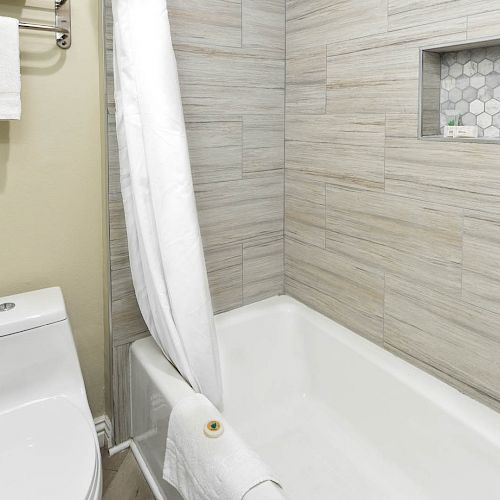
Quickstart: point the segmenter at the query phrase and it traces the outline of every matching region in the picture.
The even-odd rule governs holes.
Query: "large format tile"
[[[127,440],[130,436],[131,429],[130,420],[130,403],[131,399],[130,390],[130,372],[129,353],[130,343],[118,346],[112,348],[112,375],[113,385],[112,389],[113,401],[113,436],[115,444],[119,444]]]
[[[469,16],[467,20],[467,38],[471,40],[489,37],[499,37],[500,14],[500,10],[494,10],[496,11],[486,12]],[[497,7],[500,7],[499,3]]]
[[[188,43],[200,45],[234,47],[241,47],[241,0],[169,0],[168,7],[172,38],[174,45]]]
[[[463,251],[463,298],[468,302],[500,314],[500,214],[474,211],[465,211]]]
[[[283,203],[284,189],[283,174],[279,171],[270,171],[241,180],[198,185],[196,189],[196,194],[199,218],[204,246],[209,247],[241,242],[252,238],[273,235],[278,231],[282,231],[283,221]]]
[[[287,238],[285,245],[285,257],[286,291],[300,300],[314,307],[316,301],[322,303],[320,311],[358,333],[376,342],[382,342],[384,279],[382,274],[352,258],[309,245],[303,244]]]
[[[243,291],[243,255],[242,244],[236,244],[232,245],[224,245],[207,249],[205,251],[205,257],[213,309],[215,313],[221,312],[241,306],[243,302],[242,289]]]
[[[242,8],[242,46],[246,48],[250,47],[257,48],[275,49],[280,53],[284,54],[285,46],[285,0],[241,0]]]
[[[181,90],[184,112],[192,114],[217,114],[223,110],[228,114],[272,114],[283,115],[284,105],[284,88],[280,88],[256,86],[234,86],[223,83],[210,85],[204,83],[182,84]]]
[[[368,111],[372,113],[399,112],[409,113],[418,111],[418,87],[419,51],[417,47],[407,44],[401,45],[392,45],[389,58],[386,46],[363,50],[353,53],[337,54],[333,45],[328,46],[327,113],[363,113]]]
[[[297,173],[287,170],[285,178],[285,235],[301,242],[325,248],[325,183],[312,181],[309,178]]]
[[[387,0],[352,0],[334,1],[323,0],[311,2],[306,2],[298,0],[292,0],[287,2],[287,50],[295,51],[303,48],[317,46],[353,38],[358,38],[387,31]]]
[[[181,87],[193,85],[204,85],[208,86],[221,85],[233,88],[241,87],[245,88],[249,87],[283,89],[284,83],[284,58],[264,49],[248,49],[218,48],[190,45],[179,45],[176,49],[178,68]]]
[[[193,180],[194,184],[201,183],[233,180],[242,178],[243,132],[243,126],[241,117],[230,118],[186,117],[186,127]]]
[[[451,143],[424,141],[402,138],[387,138],[386,145],[385,178],[386,191],[394,194],[472,209],[496,211],[500,208],[500,170],[498,166],[498,146],[493,144]]]
[[[147,334],[148,329],[144,321],[138,305],[134,291],[132,291],[115,300],[112,297],[111,308],[111,314],[113,333],[113,345],[120,345],[141,338]]]
[[[385,349],[415,366],[439,379],[453,387],[462,393],[491,408],[499,412],[500,412],[500,402],[481,391],[472,387],[469,385],[440,370],[440,369],[410,355],[388,344],[384,344]]]
[[[243,120],[243,172],[246,174],[270,170],[280,170],[284,168],[284,119],[283,115],[244,115]]]
[[[411,1],[405,0],[388,0],[388,30],[399,30],[413,26],[425,25],[434,22],[452,19],[486,12],[498,9],[498,5],[495,1],[485,0],[454,0],[451,2],[443,0],[415,0]]]
[[[218,48],[190,45],[177,45],[176,52],[180,82],[185,114],[196,115],[200,113],[207,114],[282,114],[284,107],[284,57],[271,50],[257,49]]]
[[[295,54],[291,54],[287,53],[286,68],[286,113],[303,113],[320,114],[325,112],[326,106],[326,77],[327,73],[326,50],[326,45],[317,47],[302,49]]]
[[[426,287],[420,287],[392,277],[386,277],[386,284],[384,342],[432,366],[466,384],[496,399],[500,399],[500,362],[500,331],[498,327],[500,316],[463,302],[435,292]]]
[[[426,46],[465,41],[466,37],[467,23],[467,18],[463,17],[455,19],[449,19],[439,22],[432,22],[423,26],[412,27],[403,29],[396,31],[384,32],[359,38],[358,37],[348,38],[333,43],[328,46],[328,52],[330,56],[345,54],[354,54],[359,52],[371,50],[384,47],[387,54],[401,47],[411,48],[409,47],[417,48]]]
[[[340,189],[327,186],[326,197],[326,245],[327,249],[350,256],[387,273],[405,276],[408,280],[440,290],[460,297],[461,286],[462,232],[463,217],[461,209],[381,193]]]
[[[284,246],[283,238],[278,238],[257,244],[249,243],[244,244],[243,249],[243,302],[246,304],[284,293],[283,292],[284,288],[283,280],[284,276]]]
[[[374,189],[383,189],[384,175],[384,115],[358,114],[356,115],[287,115],[286,124],[286,167],[291,171],[304,173],[315,179],[345,186],[356,186]]]

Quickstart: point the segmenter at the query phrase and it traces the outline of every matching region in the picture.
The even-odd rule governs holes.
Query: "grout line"
[[[384,159],[383,174],[384,178],[383,180],[384,190],[384,194],[386,191],[386,166],[387,146],[387,112],[385,112],[384,115]]]
[[[283,265],[282,269],[283,269],[282,277],[283,281],[283,292],[286,293],[285,283],[286,269],[286,260],[285,256],[286,248],[285,244],[286,198],[286,126],[287,104],[287,54],[287,6],[288,0],[284,0],[284,35],[285,39],[284,50],[284,95],[283,118],[283,221],[282,225],[283,237],[283,250],[282,255]]]
[[[461,242],[461,255],[460,272],[461,274],[460,297],[463,301],[464,299],[463,279],[464,275],[464,255],[465,233],[465,211],[466,210],[462,209],[462,219]]]

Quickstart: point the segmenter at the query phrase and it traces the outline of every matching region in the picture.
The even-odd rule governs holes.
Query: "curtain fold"
[[[126,223],[131,271],[139,307],[150,332],[166,356],[196,391],[204,394],[220,409],[222,404],[222,387],[218,347],[196,208],[175,55],[172,46],[166,0],[113,0],[114,34],[114,69],[117,136],[119,149],[121,187]]]

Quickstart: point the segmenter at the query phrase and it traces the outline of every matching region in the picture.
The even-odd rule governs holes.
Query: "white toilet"
[[[61,291],[58,287],[0,298],[0,497],[11,500],[95,500],[101,498],[102,481],[99,446],[92,417],[89,409],[79,363]]]

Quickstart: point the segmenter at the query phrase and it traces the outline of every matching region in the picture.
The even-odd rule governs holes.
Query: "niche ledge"
[[[418,135],[419,139],[432,141],[453,142],[491,143],[500,144],[500,38],[490,38],[456,44],[421,48],[420,54],[419,130]],[[472,134],[472,137],[463,137],[462,134]],[[455,135],[450,137],[444,134]]]

